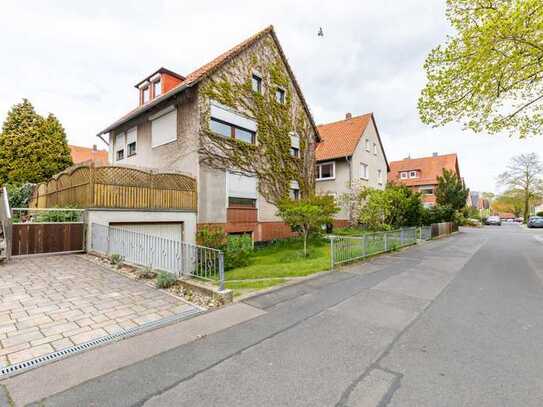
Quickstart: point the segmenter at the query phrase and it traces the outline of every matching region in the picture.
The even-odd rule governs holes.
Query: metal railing
[[[11,208],[11,216],[13,224],[28,223],[83,223],[85,211],[84,209],[66,208]]]
[[[333,270],[336,265],[345,263],[365,258],[381,253],[393,251],[406,246],[416,244],[417,240],[421,234],[421,229],[414,227],[410,228],[404,228],[399,230],[382,232],[368,233],[361,236],[329,236],[330,242],[330,247],[331,269]]]
[[[432,226],[430,225],[428,226],[422,226],[418,228],[418,239],[423,240],[431,240],[432,236]]]
[[[93,223],[91,227],[90,250],[110,256],[114,254],[121,255],[126,262],[174,274],[178,277],[185,276],[190,276],[219,283],[219,289],[224,290],[224,255],[222,251],[181,241],[169,239],[153,235],[126,230],[121,228],[102,225]]]

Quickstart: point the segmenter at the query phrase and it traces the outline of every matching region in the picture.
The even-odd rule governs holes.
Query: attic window
[[[147,86],[141,90],[142,94],[142,102],[143,104],[147,103],[150,99],[150,88]]]
[[[252,88],[253,92],[260,94],[262,93],[262,79],[259,75],[255,74],[253,74],[252,77]]]
[[[400,178],[403,179],[407,179],[408,177],[408,173],[406,172],[401,172],[400,174]]]
[[[160,79],[152,83],[153,91],[153,98],[160,96],[161,92],[161,83]]]
[[[285,103],[285,90],[281,88],[278,87],[276,90],[275,94],[275,98],[278,103],[283,104]]]
[[[417,172],[418,171],[410,171],[409,174],[409,178],[416,178],[418,177]]]

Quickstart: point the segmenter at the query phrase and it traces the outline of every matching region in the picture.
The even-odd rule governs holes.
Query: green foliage
[[[292,230],[298,232],[303,236],[304,244],[304,256],[308,256],[307,245],[307,241],[310,234],[317,234],[322,232],[322,227],[332,222],[332,216],[340,210],[336,205],[334,198],[330,196],[318,196],[314,195],[300,200],[285,199],[281,200],[278,205],[278,215],[290,226]]]
[[[202,115],[202,137],[206,140],[199,145],[202,162],[214,168],[235,170],[242,174],[253,174],[259,178],[258,190],[268,202],[275,204],[289,195],[290,183],[294,180],[298,182],[302,196],[308,196],[314,193],[314,164],[310,147],[313,142],[313,130],[305,111],[300,103],[294,103],[295,90],[285,65],[273,42],[265,39],[262,43],[257,45],[248,57],[235,59],[228,70],[219,72],[201,84],[201,93],[207,101],[214,100],[256,119],[258,126],[258,143],[254,145],[213,134],[209,128],[209,115]],[[255,71],[262,75],[263,93],[253,92],[251,84],[251,75]],[[292,157],[290,153],[292,132],[300,136],[300,157]],[[278,85],[285,90],[285,104],[276,102],[275,91]],[[229,75],[232,70],[238,75]]]
[[[77,222],[81,221],[81,211],[59,210],[60,211],[50,210],[48,211],[42,211],[33,213],[34,222]]]
[[[536,216],[538,216],[543,217],[543,211],[538,211],[536,214]]]
[[[217,228],[203,227],[198,230],[196,238],[197,244],[203,246],[220,250],[224,250],[226,246],[227,242],[227,236],[222,228]]]
[[[428,56],[424,65],[428,81],[419,99],[418,108],[423,123],[440,126],[453,121],[462,121],[465,127],[477,132],[497,133],[506,130],[512,135],[523,137],[540,134],[543,129],[543,106],[541,102],[543,91],[543,76],[540,63],[543,58],[543,41],[541,36],[543,24],[543,9],[541,0],[447,0],[447,17],[456,33],[448,38],[446,43],[433,49]]]
[[[422,212],[422,224],[426,225],[430,225],[434,223],[449,222],[454,221],[456,211],[452,207],[448,206],[441,206],[437,205],[429,208],[424,208]]]
[[[21,103],[14,105],[7,116],[0,134],[0,184],[5,183],[19,184],[24,183],[38,183],[48,179],[57,173],[72,165],[71,155],[67,144],[65,131],[56,117],[50,113],[46,119],[36,113],[32,105],[26,98]]]
[[[458,211],[463,209],[466,205],[469,191],[465,186],[463,180],[458,177],[455,173],[446,169],[443,169],[442,175],[437,178],[438,182],[435,192],[437,205],[450,207],[454,210]]]
[[[24,208],[28,207],[33,190],[33,184],[27,183],[23,184],[5,184],[8,194],[10,208]]]
[[[112,253],[110,259],[110,263],[118,268],[120,268],[122,265],[124,261],[124,257],[121,255],[116,253]]]
[[[506,171],[501,174],[498,179],[501,184],[510,188],[511,190],[516,191],[522,196],[523,206],[523,214],[524,220],[526,223],[530,213],[530,207],[535,201],[539,201],[543,193],[543,183],[542,179],[543,173],[543,164],[536,153],[530,153],[526,154],[521,154],[512,158],[507,166]]]
[[[224,255],[224,266],[225,270],[229,270],[240,267],[244,267],[249,265],[251,255],[253,251],[253,244],[251,236],[247,234],[243,235],[232,235],[227,237],[227,243]]]
[[[160,271],[157,276],[156,281],[156,287],[158,288],[165,289],[170,287],[174,285],[176,281],[176,277],[172,274],[168,272],[162,271]]]
[[[513,213],[517,217],[522,216],[524,207],[524,195],[523,191],[516,189],[507,191],[496,197],[492,204],[492,208],[494,212],[503,213]]]
[[[389,184],[384,190],[369,188],[363,188],[357,194],[357,198],[360,203],[360,208],[358,218],[358,222],[363,225],[368,229],[374,231],[378,231],[395,229],[406,226],[417,226],[421,224],[421,216],[423,208],[420,197],[420,193],[412,191],[411,189],[404,185]]]

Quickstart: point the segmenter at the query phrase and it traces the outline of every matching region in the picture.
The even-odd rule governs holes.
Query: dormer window
[[[417,171],[410,171],[409,174],[409,178],[417,178],[418,176]]]
[[[400,178],[403,179],[407,179],[408,177],[408,172],[401,172],[400,174]]]
[[[149,102],[150,98],[150,88],[147,86],[141,90],[142,94],[142,103],[144,104],[148,102]]]
[[[162,91],[161,86],[161,82],[162,81],[158,80],[152,83],[153,93],[153,98],[155,98],[161,95]]]

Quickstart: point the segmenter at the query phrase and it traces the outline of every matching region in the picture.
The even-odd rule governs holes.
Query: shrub
[[[8,192],[9,204],[11,208],[24,208],[28,207],[33,190],[34,185],[29,183],[23,184],[7,184],[6,188]]]
[[[225,270],[229,270],[235,268],[247,266],[250,261],[250,257],[253,251],[253,243],[250,235],[244,234],[246,235],[236,235],[228,236],[227,243],[224,255],[224,264]]]
[[[156,283],[157,288],[168,288],[175,284],[176,280],[176,277],[172,274],[164,271],[160,271],[157,276]]]
[[[111,255],[110,263],[118,268],[119,268],[122,266],[124,259],[124,257],[119,254],[114,253],[114,254]]]
[[[538,211],[536,214],[536,216],[538,216],[543,217],[543,211]]]
[[[220,250],[225,250],[227,243],[227,236],[223,229],[219,228],[209,228],[205,227],[198,230],[196,238],[197,244],[203,246]]]

